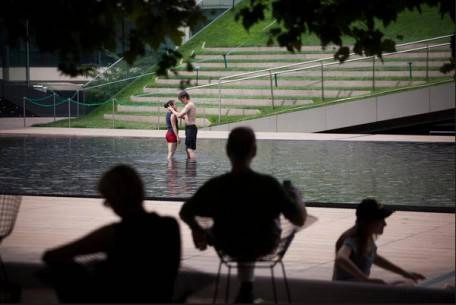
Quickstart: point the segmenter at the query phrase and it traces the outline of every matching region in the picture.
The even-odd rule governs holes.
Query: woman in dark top
[[[109,207],[121,218],[120,222],[112,223],[102,227],[77,240],[57,248],[46,251],[43,257],[44,261],[50,268],[52,278],[60,302],[119,303],[131,303],[172,302],[174,283],[179,269],[181,252],[180,230],[177,221],[170,217],[162,217],[155,213],[149,213],[143,208],[144,191],[143,182],[134,169],[126,165],[117,165],[103,175],[98,184],[98,189],[105,199],[104,204]],[[78,263],[75,259],[82,255],[103,254],[105,258],[90,265]]]
[[[176,150],[178,142],[179,144],[180,140],[178,132],[178,125],[177,116],[173,113],[169,111],[166,114],[166,118],[167,132],[165,137],[168,144],[168,157],[167,155],[168,160],[172,159]],[[177,111],[177,109],[176,104],[174,100],[169,100],[168,102],[164,104],[165,109],[166,108],[170,107],[173,109]]]

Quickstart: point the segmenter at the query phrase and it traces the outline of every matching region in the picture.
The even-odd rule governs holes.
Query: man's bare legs
[[[238,262],[237,267],[238,275],[238,279],[240,283],[239,291],[235,301],[235,303],[253,303],[254,301],[253,280],[254,282],[254,263],[248,262]]]
[[[196,159],[196,154],[195,150],[188,148],[186,150],[187,154],[187,158],[190,159]]]
[[[168,143],[168,157],[167,155],[168,160],[172,159],[176,150],[177,146],[177,143]]]

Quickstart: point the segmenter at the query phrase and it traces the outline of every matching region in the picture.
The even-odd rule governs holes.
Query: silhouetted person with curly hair
[[[102,227],[77,240],[44,253],[43,260],[50,268],[52,277],[60,302],[121,303],[131,303],[172,302],[174,285],[180,264],[181,250],[180,230],[177,221],[170,217],[162,217],[155,213],[149,213],[143,208],[144,192],[143,181],[134,169],[127,165],[117,165],[106,172],[99,181],[98,190],[105,199],[104,205],[111,208],[122,220]],[[79,256],[94,254],[104,253],[105,259],[92,264],[86,264],[78,263],[75,259]]]

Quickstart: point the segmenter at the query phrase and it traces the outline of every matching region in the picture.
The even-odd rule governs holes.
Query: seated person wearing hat
[[[404,270],[377,253],[377,247],[375,243],[376,236],[382,234],[386,225],[385,218],[389,217],[394,211],[386,208],[376,200],[371,198],[366,198],[356,207],[356,221],[355,225],[343,233],[336,242],[336,256],[333,275],[333,280],[354,281],[360,281],[374,283],[387,284],[384,280],[376,278],[369,278],[370,271],[373,264],[400,275],[409,280],[407,281],[397,281],[389,284],[403,284],[410,285],[425,277],[421,274]]]

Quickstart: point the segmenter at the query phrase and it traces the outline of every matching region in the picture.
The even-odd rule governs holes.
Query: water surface
[[[305,199],[309,201],[324,202],[356,203],[366,196],[373,196],[388,204],[432,206],[455,206],[455,145],[451,143],[354,142],[340,141],[310,141],[258,140],[258,155],[252,165],[253,169],[276,176],[279,180],[290,179],[303,193]],[[81,195],[96,195],[95,185],[102,173],[114,164],[126,163],[134,166],[144,178],[148,197],[189,197],[210,177],[227,172],[230,166],[225,154],[225,140],[199,139],[197,150],[198,158],[196,162],[186,162],[183,144],[178,148],[176,160],[169,164],[166,159],[167,148],[164,139],[58,136],[0,136],[0,191],[27,194]]]

